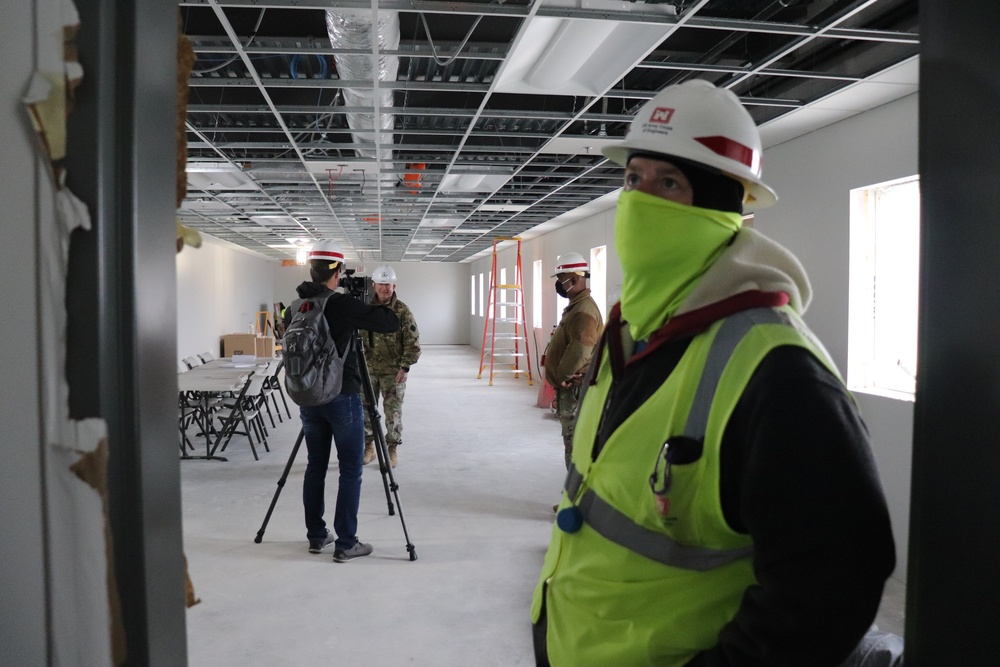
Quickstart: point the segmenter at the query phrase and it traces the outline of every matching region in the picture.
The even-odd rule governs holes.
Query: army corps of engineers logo
[[[673,128],[669,125],[676,109],[668,107],[656,107],[651,112],[646,122],[642,126],[643,131],[651,134],[666,135],[670,133]]]
[[[653,109],[649,119],[650,122],[662,124],[669,124],[671,120],[675,110],[674,108],[662,107],[657,107]]]

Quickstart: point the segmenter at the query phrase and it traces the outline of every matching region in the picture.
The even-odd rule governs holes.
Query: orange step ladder
[[[522,277],[521,242],[520,237],[496,237],[493,242],[492,268],[490,274],[489,299],[484,325],[478,379],[482,379],[487,363],[485,358],[489,355],[489,386],[493,385],[494,376],[501,373],[512,373],[517,380],[522,374],[527,375],[529,387],[533,385],[530,357],[529,353]],[[517,251],[514,283],[498,284],[497,244],[505,241],[517,241]],[[505,317],[508,307],[513,309],[513,317]],[[498,369],[497,358],[502,360]],[[522,369],[522,357],[525,363]]]

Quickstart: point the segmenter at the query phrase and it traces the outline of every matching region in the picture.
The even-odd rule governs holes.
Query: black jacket
[[[361,393],[361,378],[356,351],[355,332],[360,329],[383,333],[391,333],[397,331],[400,326],[399,319],[393,311],[386,306],[369,305],[360,300],[345,294],[334,293],[327,301],[324,313],[337,349],[341,354],[350,344],[351,348],[345,361],[341,394]],[[324,284],[306,281],[296,288],[299,297],[304,299],[318,296],[328,289]],[[285,316],[286,327],[293,314],[290,307]]]

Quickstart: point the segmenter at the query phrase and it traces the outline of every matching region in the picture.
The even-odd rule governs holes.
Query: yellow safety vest
[[[609,355],[603,357],[595,385],[589,388],[582,402],[574,439],[572,468],[532,605],[532,620],[538,622],[544,601],[547,619],[547,651],[552,667],[680,666],[716,643],[720,629],[734,617],[745,588],[755,583],[751,562],[752,544],[749,536],[731,530],[723,515],[719,487],[719,450],[726,423],[757,366],[772,348],[788,345],[805,347],[837,374],[821,345],[789,307],[753,309],[722,319],[693,339],[678,364],[660,388],[613,432],[594,462],[591,453],[612,380]],[[655,471],[660,489],[666,474],[664,444],[680,437],[703,442],[701,456],[690,462],[670,465],[669,510],[665,517],[649,482]]]

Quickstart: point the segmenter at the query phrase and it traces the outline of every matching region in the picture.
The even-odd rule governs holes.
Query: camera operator
[[[353,340],[358,328],[386,334],[399,330],[399,319],[389,307],[368,304],[350,295],[339,292],[330,296],[326,303],[324,314],[339,354],[348,349],[343,371],[343,382],[340,394],[327,404],[299,408],[308,457],[303,486],[303,503],[310,553],[322,553],[333,545],[333,561],[346,562],[372,553],[372,546],[359,541],[356,534],[361,482],[364,441],[364,419],[361,394],[361,377]],[[332,240],[319,240],[310,251],[308,259],[311,280],[297,286],[298,297],[305,299],[316,297],[339,286],[344,260],[340,246]],[[336,447],[339,470],[338,490],[333,523],[334,534],[329,532],[323,517],[325,506],[325,479],[333,443]],[[286,313],[286,327],[292,313]]]

